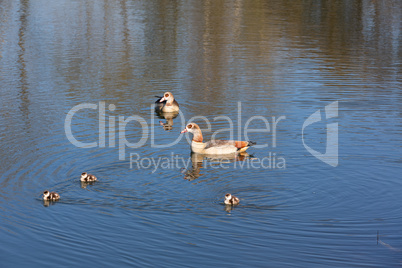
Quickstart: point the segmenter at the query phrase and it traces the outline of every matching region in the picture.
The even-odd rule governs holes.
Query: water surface
[[[1,267],[38,267],[53,263],[63,266],[209,266],[226,265],[268,267],[310,266],[351,267],[389,267],[402,265],[401,163],[402,119],[401,52],[402,34],[401,5],[399,1],[376,2],[368,1],[173,1],[22,1],[0,1],[0,251]],[[208,123],[197,115],[209,119],[211,131],[203,131],[207,141],[218,131],[217,138],[249,139],[267,147],[248,149],[251,156],[244,161],[217,162],[210,159],[197,160],[191,155],[187,136],[178,134],[191,118],[205,130]],[[181,106],[181,113],[167,129],[159,124],[166,119],[157,117],[151,106],[165,91],[172,91]],[[303,143],[323,154],[327,143],[326,125],[338,123],[338,163],[335,168],[310,155]],[[83,143],[98,142],[96,147],[78,148],[66,136],[65,121],[68,111],[83,103],[96,105],[96,109],[82,109],[73,116],[71,127],[74,138]],[[241,198],[241,204],[231,210],[223,205],[223,198],[227,191]],[[62,197],[59,202],[43,203],[41,193],[47,189],[58,192]],[[92,185],[81,185],[78,177],[84,171],[97,175],[100,180]],[[324,107],[338,101],[338,117],[326,119]],[[304,121],[319,109],[322,120],[302,129]],[[269,132],[251,132],[245,137],[244,128],[267,129],[262,117],[269,122]],[[122,147],[123,142],[136,143],[146,136],[144,144],[138,148]],[[141,119],[122,126],[121,122],[131,116]],[[101,107],[105,108],[104,117],[99,117]],[[254,115],[259,118],[247,123]],[[279,121],[273,134],[275,120]]]

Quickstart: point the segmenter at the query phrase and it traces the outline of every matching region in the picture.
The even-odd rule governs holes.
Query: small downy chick
[[[224,203],[227,205],[238,205],[240,201],[240,199],[234,196],[233,196],[229,193],[225,195],[225,198]]]
[[[45,192],[44,190],[43,196],[43,200],[48,200],[55,201],[60,199],[60,195],[59,194],[54,192],[50,192],[46,190]]]
[[[97,181],[97,178],[93,175],[89,174],[85,172],[84,171],[81,175],[80,181],[83,182],[92,182]]]

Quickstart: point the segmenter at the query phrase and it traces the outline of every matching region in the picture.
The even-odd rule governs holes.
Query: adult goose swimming
[[[222,140],[212,140],[205,143],[203,142],[203,138],[201,130],[196,123],[189,123],[186,127],[181,133],[189,132],[193,134],[193,140],[192,138],[191,148],[192,152],[202,154],[226,155],[236,153],[240,153],[245,151],[251,146],[257,144],[251,141],[244,141]]]
[[[159,112],[178,112],[179,110],[179,105],[178,103],[171,92],[165,92],[163,97],[161,97],[155,96],[159,98],[155,103],[156,105],[155,109]]]

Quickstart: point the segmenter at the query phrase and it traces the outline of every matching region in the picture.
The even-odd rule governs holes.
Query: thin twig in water
[[[402,250],[397,248],[395,248],[388,244],[380,240],[379,231],[377,231],[377,246],[378,244],[379,243],[384,246],[390,249],[391,250],[399,252],[402,252]]]

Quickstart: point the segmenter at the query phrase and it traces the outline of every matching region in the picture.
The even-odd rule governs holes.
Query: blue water
[[[400,1],[378,2],[306,1],[234,1],[149,2],[145,1],[41,1],[0,2],[0,267],[79,266],[166,266],[201,267],[223,265],[265,267],[394,267],[402,264],[401,170],[402,118],[402,40],[401,5]],[[250,140],[257,142],[257,146],[248,149],[249,156],[241,159],[222,161],[191,155],[189,141],[192,135],[179,133],[189,121],[199,123],[206,141],[212,138]],[[152,105],[166,90],[172,92],[181,106],[181,114],[169,121],[169,128],[160,126],[168,121],[155,115]],[[337,138],[329,149],[336,148],[332,166],[312,155],[305,145],[324,155],[330,140],[336,136],[334,131],[327,140],[327,128],[337,125]],[[81,149],[68,139],[66,120],[68,112],[81,103],[94,106],[77,111],[71,119],[71,133],[78,142],[96,144]],[[62,196],[59,202],[44,202],[40,197],[44,190],[56,191]],[[241,199],[240,205],[232,208],[222,204],[225,193],[232,193]],[[96,175],[99,181],[90,185],[80,183],[79,178],[83,171]],[[303,128],[303,124],[318,110],[322,119]],[[337,103],[336,115],[328,119],[325,107]],[[246,134],[245,129],[257,129]]]

